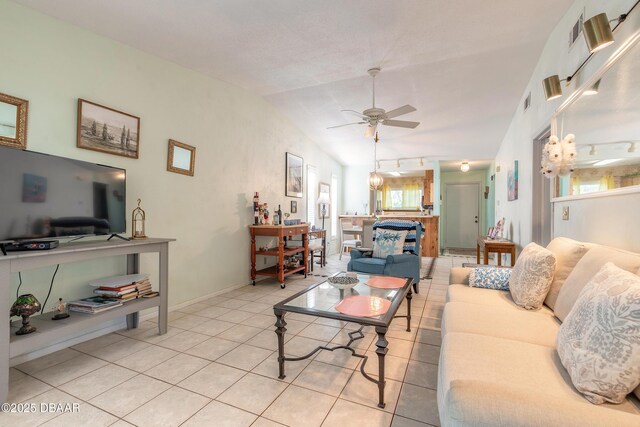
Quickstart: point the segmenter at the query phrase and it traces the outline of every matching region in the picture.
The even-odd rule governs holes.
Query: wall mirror
[[[195,158],[196,148],[192,146],[173,140],[169,140],[167,170],[173,172],[191,176],[194,176]]]
[[[27,129],[28,101],[8,95],[0,93],[0,144],[17,148],[25,149],[27,145]]]
[[[582,196],[589,194],[596,197],[600,193],[636,186],[640,192],[640,43],[640,31],[636,31],[609,59],[602,67],[573,94],[560,108],[554,118],[557,135],[562,137],[571,133],[575,135],[577,154],[575,168],[570,175],[556,178],[555,187],[555,197]]]

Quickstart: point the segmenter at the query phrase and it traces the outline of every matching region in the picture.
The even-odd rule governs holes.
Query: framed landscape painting
[[[286,196],[290,197],[303,198],[303,158],[288,152],[286,154]]]
[[[137,159],[139,156],[140,118],[117,110],[87,101],[83,99],[78,99],[77,147]]]

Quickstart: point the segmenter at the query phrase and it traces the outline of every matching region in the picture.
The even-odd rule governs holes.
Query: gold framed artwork
[[[196,148],[192,146],[170,139],[168,147],[167,171],[173,172],[190,176],[194,176]]]
[[[140,128],[140,118],[124,112],[107,107],[82,99],[78,99],[77,140],[77,147],[135,159],[139,158]]]
[[[28,101],[23,99],[0,93],[0,144],[3,145],[21,149],[25,149],[27,145],[27,131],[28,109]]]

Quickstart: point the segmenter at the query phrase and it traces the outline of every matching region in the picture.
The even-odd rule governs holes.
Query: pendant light
[[[377,144],[379,140],[377,131],[374,139],[374,171],[370,173],[369,180],[369,185],[371,190],[378,190],[382,186],[383,182],[383,178],[377,171]]]

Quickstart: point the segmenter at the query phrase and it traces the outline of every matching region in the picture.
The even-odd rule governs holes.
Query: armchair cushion
[[[356,271],[364,273],[377,274],[384,274],[386,259],[383,258],[365,257],[356,258],[356,259],[352,258],[348,265],[348,271]]]

